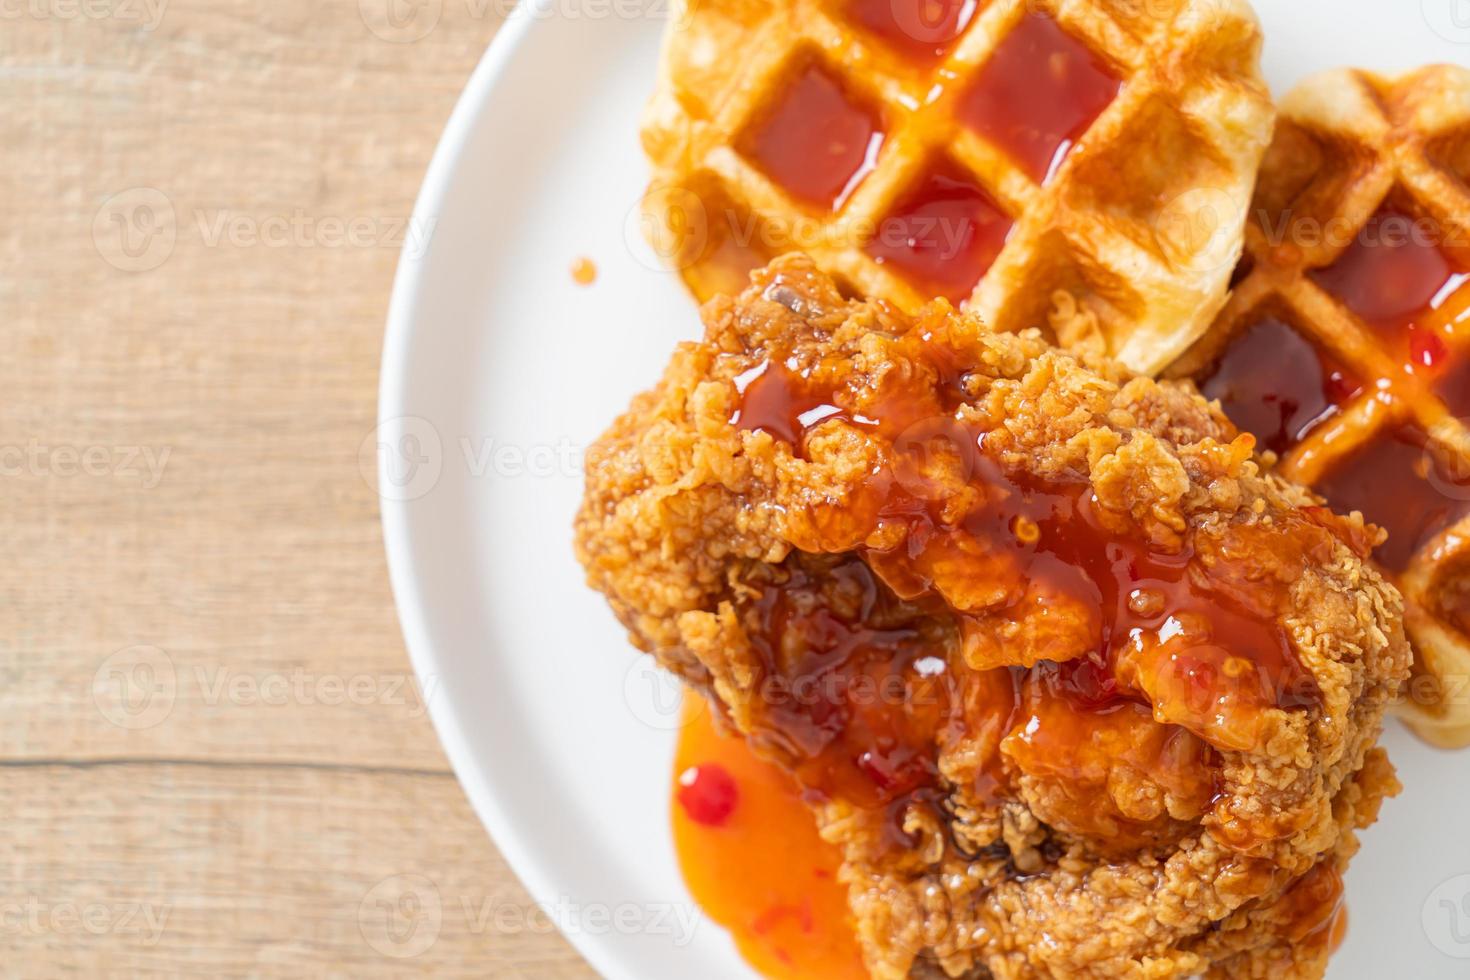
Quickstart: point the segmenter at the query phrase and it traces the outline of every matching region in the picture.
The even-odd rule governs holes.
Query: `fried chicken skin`
[[[883,305],[849,301],[803,257],[788,257],[755,274],[746,293],[707,304],[704,339],[680,346],[657,388],[638,397],[591,451],[575,543],[591,585],[603,593],[635,642],[713,702],[724,719],[802,783],[825,836],[841,849],[852,910],[871,975],[1021,978],[1320,977],[1337,928],[1342,870],[1396,780],[1376,742],[1385,708],[1410,669],[1399,595],[1364,560],[1378,533],[1257,467],[1251,442],[1196,394],[1052,349],[1038,334],[995,334],[941,302],[913,320]]]

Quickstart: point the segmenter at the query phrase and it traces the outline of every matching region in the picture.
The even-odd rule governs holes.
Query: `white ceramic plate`
[[[581,489],[578,452],[659,372],[673,343],[698,331],[694,306],[643,243],[635,209],[647,176],[637,139],[638,112],[651,87],[665,6],[633,17],[622,0],[538,0],[512,17],[468,85],[428,172],[413,227],[434,230],[427,247],[406,253],[396,283],[384,356],[379,429],[363,446],[366,465],[379,458],[386,538],[398,607],[416,669],[432,691],[433,720],[474,807],[526,885],[594,966],[609,978],[750,977],[721,929],[697,920],[675,864],[666,817],[675,697],[633,653],[599,597],[587,590],[571,553],[569,527]],[[1387,739],[1408,790],[1388,806],[1349,875],[1352,927],[1332,969],[1333,978],[1470,976],[1470,758],[1430,751],[1394,726]],[[1436,60],[1470,62],[1470,2],[1463,0],[1259,0],[1268,39],[1266,70],[1278,94],[1309,71],[1350,63],[1393,71]],[[568,266],[585,254],[601,269],[591,289],[574,285]]]

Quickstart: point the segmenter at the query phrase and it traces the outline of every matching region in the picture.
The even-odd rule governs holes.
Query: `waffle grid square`
[[[1470,142],[1470,70],[1446,65],[1427,68],[1392,81],[1358,71],[1329,72],[1306,81],[1283,100],[1277,135],[1267,154],[1246,232],[1246,253],[1233,294],[1210,330],[1165,374],[1203,381],[1233,339],[1269,316],[1284,320],[1366,382],[1363,391],[1281,457],[1278,470],[1288,478],[1316,487],[1379,440],[1408,425],[1428,435],[1433,452],[1424,459],[1428,481],[1463,517],[1413,545],[1413,554],[1397,582],[1408,601],[1408,625],[1416,652],[1416,671],[1431,687],[1409,692],[1402,713],[1428,739],[1446,745],[1470,745],[1470,602],[1461,596],[1470,592],[1470,421],[1456,417],[1428,380],[1405,373],[1402,353],[1311,275],[1336,261],[1384,208],[1404,211],[1423,222],[1454,267],[1470,271],[1470,189],[1466,182]],[[1470,318],[1451,330],[1451,356],[1470,363]],[[1405,507],[1404,500],[1383,500],[1382,508]]]
[[[690,0],[677,8],[665,47],[659,90],[646,115],[643,140],[656,172],[647,202],[655,245],[701,299],[742,286],[745,273],[776,253],[801,249],[854,291],[914,310],[932,298],[863,248],[885,218],[942,153],[957,161],[1016,223],[1004,248],[968,300],[972,308],[999,330],[1048,327],[1063,346],[1098,350],[1152,374],[1177,357],[1206,329],[1223,304],[1257,167],[1269,137],[1272,109],[1258,70],[1260,31],[1254,16],[1241,0],[1152,0],[1145,4],[1100,0],[991,0],[982,4],[964,33],[938,64],[920,64],[850,20],[835,0]],[[1039,13],[1051,18],[1122,80],[1122,88],[1044,185],[959,117],[959,103],[996,49],[1025,16]],[[779,94],[795,63],[815,56],[860,99],[881,106],[888,132],[876,165],[836,214],[824,214],[794,198],[736,150],[741,135]]]

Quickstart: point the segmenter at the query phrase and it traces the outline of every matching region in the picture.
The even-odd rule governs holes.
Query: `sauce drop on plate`
[[[743,739],[716,730],[712,710],[692,694],[686,704],[675,764],[675,801],[672,808],[674,839],[685,882],[708,917],[728,929],[742,954],[756,970],[772,980],[803,980],[814,977],[835,980],[867,980],[846,902],[846,891],[836,878],[841,859],[835,847],[819,837],[813,812],[803,803],[792,779],[772,764],[758,759]],[[689,772],[722,772],[736,795],[732,806],[717,825],[699,818],[684,802],[685,778]]]
[[[597,266],[590,258],[580,257],[573,262],[570,270],[573,279],[576,284],[584,287],[592,285],[596,280],[598,272]]]

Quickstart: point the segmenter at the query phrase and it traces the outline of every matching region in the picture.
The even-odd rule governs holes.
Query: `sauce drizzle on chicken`
[[[1062,828],[1129,847],[1149,843],[1170,818],[1191,821],[1207,812],[1216,794],[1217,750],[1250,751],[1267,738],[1263,710],[1310,708],[1321,698],[1278,619],[1278,595],[1240,570],[1306,563],[1331,548],[1331,529],[1296,515],[1267,534],[1254,527],[1225,528],[1202,555],[1187,543],[1172,550],[1142,538],[1126,515],[1102,511],[1086,481],[1051,481],[1004,472],[962,410],[965,365],[942,336],[914,333],[911,354],[929,370],[895,378],[872,404],[853,406],[843,388],[817,384],[795,359],[773,354],[736,380],[739,399],[731,424],[788,442],[799,456],[814,432],[834,422],[853,426],[886,444],[883,460],[850,498],[814,512],[794,543],[808,555],[853,553],[833,563],[788,562],[782,580],[770,581],[748,617],[747,628],[767,670],[755,743],[792,767],[809,793],[883,805],[937,786],[936,747],[973,738],[986,753],[981,787],[999,802],[1021,774],[1061,786],[1075,804],[1052,818]],[[1120,767],[1155,787],[1165,806],[1139,811],[1106,797]]]

